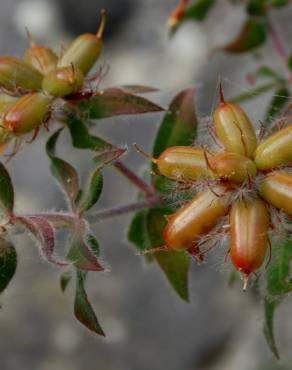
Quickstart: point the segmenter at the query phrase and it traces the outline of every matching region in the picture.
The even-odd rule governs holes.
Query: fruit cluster
[[[288,120],[284,120],[281,125],[273,125],[273,133],[264,140],[260,132],[257,138],[256,131],[243,109],[238,105],[225,102],[221,88],[221,101],[214,113],[214,126],[213,139],[221,146],[221,150],[217,151],[199,147],[183,146],[169,147],[156,159],[151,158],[156,165],[160,175],[176,181],[191,184],[199,184],[197,193],[193,199],[188,202],[174,214],[167,216],[168,222],[164,231],[165,246],[161,249],[178,251],[185,250],[198,258],[203,259],[202,245],[217,235],[228,235],[230,239],[230,255],[235,268],[243,274],[244,280],[244,290],[247,285],[249,275],[261,267],[265,259],[269,243],[269,232],[283,222],[287,224],[289,229],[289,218],[292,214],[292,174],[288,172],[292,162],[292,125]]]
[[[35,44],[31,38],[30,43],[30,47],[25,53],[23,60],[19,60],[12,57],[0,57],[0,112],[1,116],[0,137],[0,145],[3,149],[12,138],[18,137],[35,129],[35,136],[40,126],[47,123],[51,115],[53,104],[56,98],[67,98],[80,91],[83,85],[85,77],[93,66],[101,53],[103,44],[102,37],[105,25],[105,14],[103,11],[100,26],[96,35],[87,33],[81,35],[74,40],[63,53],[59,58],[54,51],[45,46]]]

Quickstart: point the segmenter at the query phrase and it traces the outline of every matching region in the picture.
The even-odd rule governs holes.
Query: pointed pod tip
[[[249,274],[245,273],[243,276],[243,292],[246,292],[248,286],[249,278]]]
[[[104,33],[106,22],[107,17],[107,13],[105,9],[103,9],[100,11],[101,19],[100,24],[96,34],[96,36],[98,39],[102,39]]]

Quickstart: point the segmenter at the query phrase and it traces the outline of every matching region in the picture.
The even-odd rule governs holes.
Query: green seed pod
[[[0,114],[3,113],[4,113],[18,101],[18,98],[4,93],[0,93]]]
[[[227,151],[239,154],[247,157],[252,158],[257,145],[256,134],[253,126],[243,109],[238,105],[225,102],[223,95],[222,89],[221,87],[220,96],[220,104],[215,111],[214,115],[215,127],[216,133],[226,150]]]
[[[72,64],[77,68],[78,68],[82,71],[84,75],[88,75],[87,74],[93,66],[100,55],[103,47],[102,35],[104,30],[106,18],[105,13],[103,10],[102,15],[101,23],[96,35],[87,33],[81,35],[74,40],[65,51],[61,57],[58,63],[58,67],[68,66]]]
[[[28,64],[36,69],[41,73],[45,75],[54,69],[55,69],[57,64],[58,58],[54,51],[49,48],[45,46],[39,45],[36,44],[32,41],[29,49],[27,49],[24,55],[24,61]]]
[[[274,167],[287,165],[292,163],[292,125],[289,125],[269,137],[260,144],[256,150],[255,155],[255,161],[257,168],[261,170],[265,170],[270,169]]]
[[[57,68],[46,75],[43,80],[42,88],[47,92],[53,96],[58,97],[63,97],[77,92],[82,88],[84,78],[82,72],[77,68],[72,65],[70,66]]]
[[[42,93],[32,93],[23,96],[6,112],[3,118],[3,126],[10,132],[16,135],[26,133],[37,128],[38,127],[47,120],[51,111],[52,98]]]
[[[0,86],[13,91],[18,88],[29,90],[40,90],[42,81],[42,76],[39,71],[24,62],[12,57],[0,57]]]

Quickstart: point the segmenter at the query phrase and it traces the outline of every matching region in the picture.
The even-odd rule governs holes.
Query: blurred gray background
[[[58,286],[59,270],[40,261],[35,245],[23,234],[15,239],[19,256],[18,272],[6,293],[1,297],[0,326],[0,370],[232,370],[279,370],[290,369],[291,359],[292,324],[290,319],[292,306],[289,300],[279,308],[276,317],[276,332],[283,361],[276,365],[268,350],[262,334],[263,312],[258,293],[251,290],[243,295],[240,282],[230,290],[227,283],[228,269],[223,262],[223,257],[210,259],[206,265],[200,266],[193,265],[190,278],[191,304],[184,303],[175,294],[156,265],[147,267],[126,240],[127,229],[131,216],[125,216],[117,219],[107,220],[93,227],[102,247],[102,255],[111,270],[107,273],[91,274],[88,283],[88,294],[107,336],[105,340],[88,332],[75,321],[72,314],[73,290],[71,286],[64,296]],[[219,74],[224,77],[226,96],[238,94],[250,88],[245,79],[246,74],[258,65],[257,60],[247,56],[238,57],[221,54],[210,57],[211,49],[229,40],[245,17],[242,7],[233,8],[228,1],[221,0],[204,24],[187,23],[170,41],[165,26],[167,17],[176,4],[176,0],[88,0],[81,2],[77,0],[0,0],[0,54],[21,56],[28,44],[24,28],[28,27],[38,42],[44,42],[58,50],[77,34],[95,30],[98,24],[100,8],[105,7],[109,14],[106,36],[106,46],[102,59],[111,68],[102,86],[136,83],[159,87],[161,92],[149,96],[165,107],[177,92],[193,84],[198,84],[198,113],[202,117],[210,114],[216,102],[216,87]],[[50,175],[44,147],[47,136],[44,132],[34,144],[25,146],[8,165],[16,187],[17,207],[20,212],[28,212],[65,209],[63,198]],[[142,172],[146,162],[130,147],[134,141],[147,151],[151,146],[161,114],[149,114],[144,116],[117,118],[99,122],[94,131],[120,145],[128,144],[130,149],[125,161],[133,170]],[[106,169],[105,190],[99,205],[101,209],[135,200],[136,190],[112,169]],[[92,153],[72,149],[68,136],[64,135],[59,146],[60,154],[78,167],[83,179],[90,168]],[[290,6],[274,13],[274,20],[286,43],[291,39],[291,20],[292,10]],[[264,117],[264,108],[272,95],[268,95],[245,106],[254,122]],[[261,52],[264,56],[265,64],[281,67],[268,44]]]

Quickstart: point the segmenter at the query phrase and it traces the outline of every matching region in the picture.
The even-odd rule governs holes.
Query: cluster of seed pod
[[[188,202],[173,215],[167,216],[168,222],[164,231],[165,246],[161,249],[178,251],[185,250],[201,259],[203,255],[200,248],[202,242],[212,238],[212,231],[220,226],[224,235],[228,234],[230,242],[229,250],[231,259],[235,268],[243,274],[245,290],[247,285],[249,275],[261,267],[266,257],[268,246],[270,242],[268,234],[272,227],[271,216],[273,212],[285,212],[286,217],[292,216],[292,174],[288,172],[292,162],[292,123],[288,122],[264,140],[258,140],[255,129],[243,109],[238,105],[225,102],[221,88],[221,101],[214,113],[214,134],[217,142],[220,141],[221,147],[219,151],[210,150],[206,148],[186,146],[169,147],[156,159],[151,158],[156,165],[160,175],[176,181],[182,181],[191,184],[200,183],[200,189],[192,200]]]
[[[36,135],[38,130],[41,125],[46,123],[50,117],[53,103],[56,98],[66,98],[80,91],[83,85],[84,79],[95,63],[101,53],[103,45],[102,37],[105,25],[105,12],[103,11],[100,25],[98,31],[95,35],[88,33],[78,36],[59,57],[56,54],[53,50],[45,46],[35,44],[30,37],[30,48],[25,53],[22,61],[13,57],[0,57],[0,112],[1,116],[0,129],[0,146],[3,147],[13,138],[17,137],[34,130]]]

